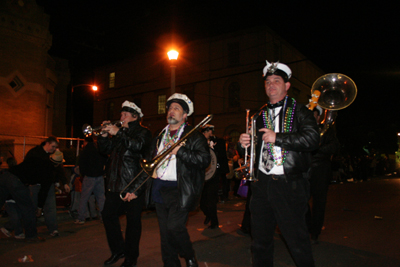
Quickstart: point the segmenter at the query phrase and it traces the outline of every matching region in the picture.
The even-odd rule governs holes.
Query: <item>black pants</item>
[[[106,195],[106,199],[102,213],[102,216],[109,246],[112,254],[125,253],[125,258],[129,260],[136,261],[139,255],[139,245],[142,227],[141,220],[141,214],[143,206],[144,206],[145,194],[143,194],[136,199],[129,202],[125,202],[121,200],[118,192],[108,192]],[[119,216],[125,213],[127,222],[126,226],[125,241],[123,237],[119,217]]]
[[[251,220],[250,203],[252,193],[251,186],[252,185],[249,185],[248,192],[246,199],[245,211],[243,217],[241,225],[241,228],[245,230],[250,231],[251,227]],[[247,182],[251,184],[253,182]]]
[[[204,187],[202,193],[200,204],[200,207],[203,212],[205,216],[209,218],[211,223],[211,226],[215,226],[219,225],[217,214],[218,193],[219,187],[219,175],[217,175],[205,182]]]
[[[310,170],[310,190],[312,201],[312,206],[307,213],[307,222],[310,234],[313,239],[317,239],[321,232],[322,227],[324,222],[325,211],[327,199],[327,195],[330,182],[332,178],[332,173],[331,166],[330,162],[326,162],[312,167]]]
[[[179,256],[188,259],[194,258],[194,252],[186,226],[189,212],[181,209],[179,204],[178,193],[178,189],[175,187],[165,187],[160,189],[160,191],[163,203],[155,203],[157,216],[158,218],[160,231],[162,259],[164,263],[164,267],[177,267],[181,266]]]
[[[0,176],[0,207],[2,207],[7,199],[10,197],[15,201],[17,206],[21,212],[23,224],[25,231],[26,238],[33,238],[37,237],[36,218],[35,213],[35,209],[34,205],[30,196],[30,192],[29,188],[20,181],[18,177],[7,171],[4,171]]]
[[[252,196],[250,205],[253,243],[252,241],[253,266],[261,267],[273,266],[274,244],[274,233],[277,225],[278,225],[297,267],[314,267],[314,262],[311,249],[311,244],[305,218],[305,214],[307,210],[307,204],[309,197],[309,181],[301,177],[292,181],[285,179],[274,180],[271,176],[267,176],[260,172],[257,183],[252,183]]]

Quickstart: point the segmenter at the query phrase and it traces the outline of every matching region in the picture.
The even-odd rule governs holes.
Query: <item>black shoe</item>
[[[125,257],[125,254],[123,253],[119,253],[117,254],[112,254],[111,257],[104,262],[104,265],[110,265],[115,263],[120,259]]]
[[[315,245],[319,244],[319,243],[318,239],[312,239],[311,241],[311,245]]]
[[[199,266],[195,257],[194,257],[190,259],[186,259],[186,266],[189,267],[199,267]]]
[[[215,229],[219,228],[219,225],[217,224],[212,224],[207,228],[210,229]]]
[[[319,243],[318,239],[318,235],[316,235],[312,234],[311,237],[311,244],[314,245],[315,245]]]
[[[244,236],[250,236],[250,230],[247,228],[240,228],[236,231],[237,233],[238,234]]]
[[[204,225],[208,225],[208,224],[210,221],[211,220],[210,217],[206,217],[204,221]]]
[[[128,259],[125,258],[125,259],[123,263],[120,267],[136,267],[136,265],[137,261],[135,261]]]

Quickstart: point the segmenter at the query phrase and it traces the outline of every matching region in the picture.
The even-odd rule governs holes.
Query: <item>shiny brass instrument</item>
[[[135,193],[138,189],[142,187],[153,174],[157,167],[163,163],[167,158],[170,154],[177,146],[184,145],[188,138],[209,122],[210,122],[214,115],[210,114],[206,117],[197,125],[183,137],[178,141],[171,146],[166,148],[160,153],[150,161],[143,159],[140,162],[142,169],[130,182],[120,193],[120,198],[123,199],[124,197],[124,193],[131,185],[142,173],[143,171],[149,176],[131,193]]]
[[[249,126],[249,111],[247,108],[246,113],[247,111],[246,120],[246,134],[250,134],[250,155],[248,155],[248,148],[245,149],[245,160],[243,166],[239,167],[234,170],[236,176],[240,178],[241,179],[246,179],[248,182],[257,181],[254,174],[255,152],[255,148],[257,144],[256,121],[259,116],[260,112],[260,111],[255,114],[251,117],[251,123]]]
[[[211,160],[210,165],[206,168],[205,175],[205,181],[207,181],[213,177],[216,171],[218,162],[217,163],[217,158],[215,152],[210,147],[210,152]]]
[[[343,74],[335,73],[329,73],[331,74],[326,74],[318,78],[314,83],[311,89],[312,96],[316,91],[320,91],[320,95],[318,99],[318,105],[324,109],[325,109],[325,116],[323,122],[321,123],[325,125],[321,131],[321,136],[323,136],[326,132],[334,123],[337,116],[337,111],[345,108],[349,106],[355,100],[357,93],[357,89],[356,85],[353,80],[349,77]]]
[[[114,125],[120,128],[123,124],[125,122],[121,121],[115,121],[113,122],[103,124],[100,126],[93,128],[89,125],[87,124],[83,125],[82,130],[85,136],[93,135],[98,136],[108,132],[102,130],[107,126],[112,125]]]

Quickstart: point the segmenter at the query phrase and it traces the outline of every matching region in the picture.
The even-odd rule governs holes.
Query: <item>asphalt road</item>
[[[330,185],[326,218],[324,229],[320,237],[320,243],[313,246],[313,250],[316,266],[334,267],[338,266],[358,266],[362,267],[375,266],[396,267],[400,266],[400,237],[399,233],[400,215],[400,178],[377,177],[366,182],[335,184]],[[0,232],[0,266],[39,266],[43,267],[64,266],[102,266],[104,262],[110,255],[102,223],[98,221],[90,221],[83,225],[75,225],[66,210],[60,209],[58,214],[60,237],[53,238],[48,235],[43,223],[39,222],[39,228],[40,236],[46,237],[46,242],[35,244],[29,244],[6,237]],[[245,203],[243,199],[233,198],[229,201],[218,204],[220,229],[204,229],[204,215],[200,212],[191,213],[188,224],[189,232],[201,266],[210,267],[220,267],[237,266],[244,267],[251,266],[250,257],[250,237],[242,236],[236,233],[242,218]],[[154,211],[145,211],[142,216],[143,228],[138,266],[162,266],[157,218]],[[275,267],[281,267],[295,266],[280,236],[275,234]],[[31,255],[34,262],[20,264],[17,260],[25,255]],[[122,264],[121,260],[113,266],[118,266]],[[1,225],[6,218],[1,218]],[[124,226],[125,218],[121,217]],[[182,259],[182,266],[186,265]]]

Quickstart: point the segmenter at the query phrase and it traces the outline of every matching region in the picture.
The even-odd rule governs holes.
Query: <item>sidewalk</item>
[[[331,184],[329,191],[325,227],[320,237],[320,243],[313,246],[313,250],[316,266],[321,267],[345,266],[373,267],[377,266],[394,267],[400,266],[400,256],[398,252],[400,231],[398,225],[400,218],[400,179],[382,177],[361,183]],[[60,237],[50,238],[47,234],[44,226],[39,227],[40,235],[47,238],[46,242],[35,244],[26,244],[4,236],[0,232],[0,248],[1,266],[21,266],[17,259],[27,255],[32,255],[34,262],[25,264],[44,267],[62,266],[103,266],[103,261],[110,256],[103,225],[98,221],[90,221],[81,226],[75,225],[67,213],[59,211],[59,223]],[[200,212],[191,212],[188,224],[188,229],[201,267],[251,267],[250,238],[236,233],[243,215],[245,204],[244,200],[236,198],[218,205],[220,229],[204,229],[204,215]],[[163,266],[161,260],[160,243],[157,218],[154,211],[145,211],[142,217],[143,227],[138,266]],[[280,236],[275,234],[275,267],[290,267],[295,266]],[[121,266],[121,260],[113,266]],[[125,226],[125,221],[122,217],[123,230]],[[182,259],[182,266],[186,265]]]

